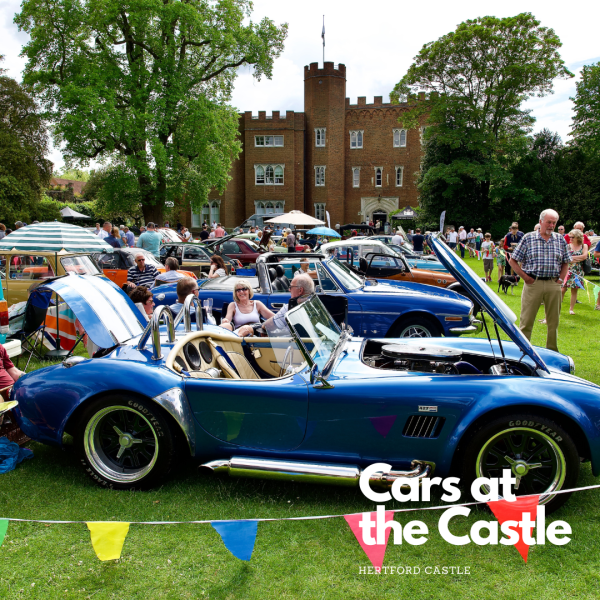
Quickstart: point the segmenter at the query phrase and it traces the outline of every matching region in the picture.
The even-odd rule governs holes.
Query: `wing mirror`
[[[316,364],[314,364],[310,372],[310,381],[315,389],[331,389],[335,386],[332,385],[323,377]]]

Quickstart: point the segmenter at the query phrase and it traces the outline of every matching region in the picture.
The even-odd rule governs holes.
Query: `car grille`
[[[404,427],[403,434],[404,436],[416,438],[425,438],[430,439],[438,437],[445,421],[445,417],[417,415],[413,415],[408,418]]]

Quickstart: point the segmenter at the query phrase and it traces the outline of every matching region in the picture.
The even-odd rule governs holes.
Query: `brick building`
[[[408,108],[406,104],[383,104],[381,96],[375,96],[373,104],[366,104],[366,97],[360,97],[354,106],[346,96],[346,65],[325,62],[322,69],[315,62],[304,68],[304,112],[287,111],[285,116],[274,110],[270,117],[262,110],[254,117],[250,111],[240,115],[240,133],[244,149],[232,167],[231,179],[224,194],[212,193],[199,214],[191,214],[187,225],[197,231],[203,221],[220,221],[228,228],[236,226],[253,214],[279,213],[297,209],[326,221],[326,211],[330,213],[331,225],[381,219],[385,221],[390,211],[418,205],[413,174],[420,168],[422,131],[402,129],[398,123],[398,116]]]

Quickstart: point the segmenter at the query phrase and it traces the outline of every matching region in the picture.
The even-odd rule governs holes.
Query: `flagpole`
[[[324,69],[325,57],[325,35],[324,18],[324,14],[323,16],[323,26],[322,30],[323,48],[323,67]]]

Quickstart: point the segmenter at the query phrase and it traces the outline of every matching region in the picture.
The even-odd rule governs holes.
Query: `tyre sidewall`
[[[94,401],[85,409],[77,425],[75,436],[75,447],[81,464],[87,475],[99,485],[109,489],[149,489],[159,484],[169,473],[173,466],[176,450],[176,441],[171,426],[159,407],[149,400],[121,395],[115,395]],[[113,406],[117,408],[121,406],[130,410],[134,410],[146,419],[153,429],[158,441],[158,456],[152,469],[140,479],[134,482],[117,482],[110,479],[98,471],[87,455],[84,442],[85,429],[90,420],[101,410]]]
[[[461,482],[468,490],[476,477],[476,463],[480,452],[484,445],[496,434],[505,430],[527,428],[546,434],[556,443],[564,455],[566,468],[565,476],[561,489],[569,489],[576,486],[579,475],[580,460],[577,448],[569,434],[555,421],[547,417],[528,413],[515,414],[499,417],[481,425],[468,443],[463,456],[461,474]],[[560,507],[568,500],[571,494],[558,494],[544,505],[548,514]]]
[[[396,324],[393,329],[392,337],[400,338],[403,331],[408,327],[417,326],[425,328],[429,331],[430,337],[441,337],[441,327],[428,318],[416,315],[412,317],[409,315]]]

